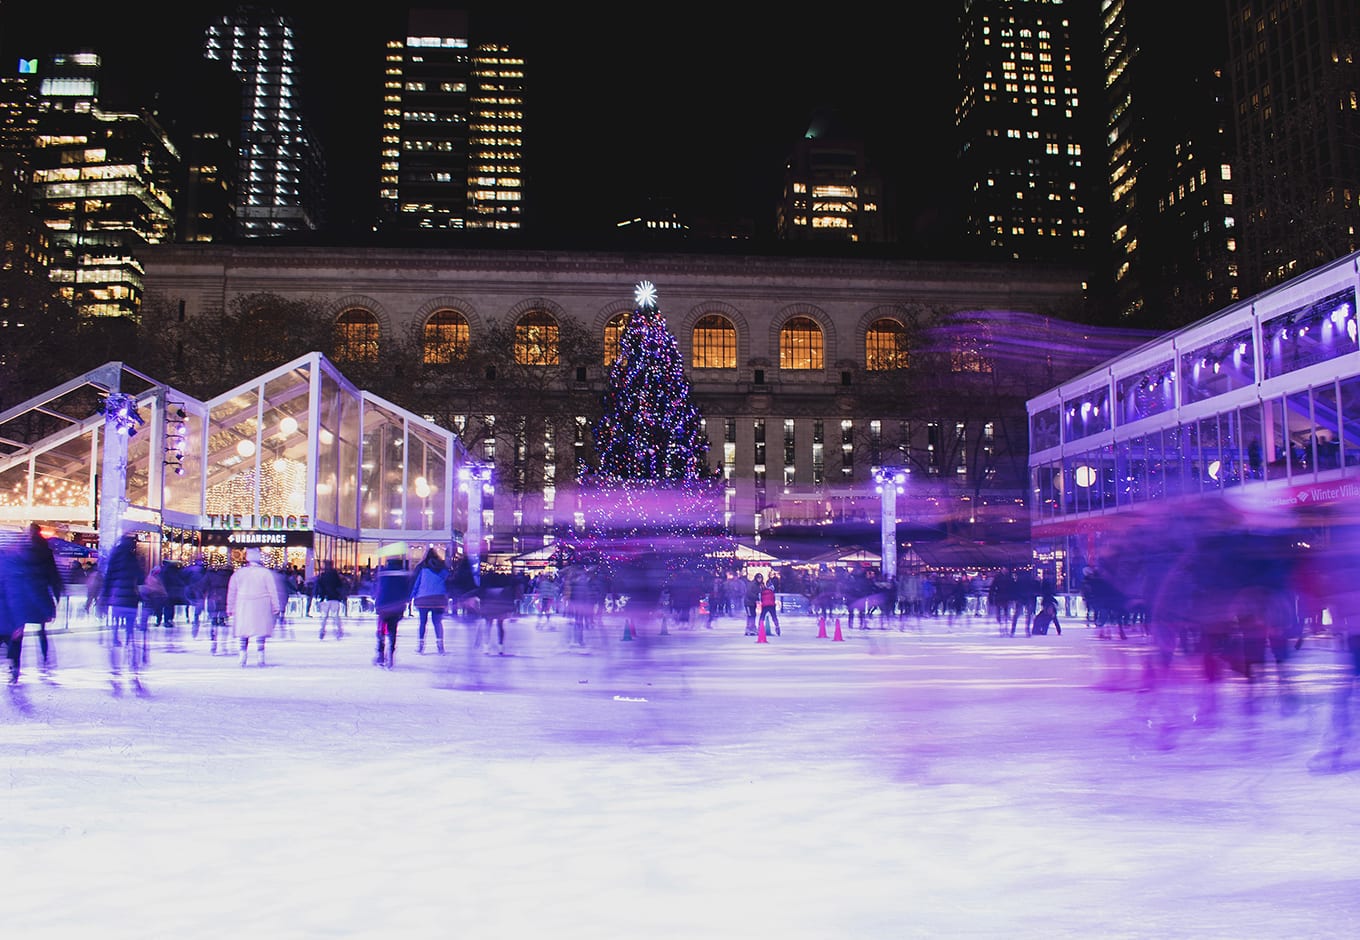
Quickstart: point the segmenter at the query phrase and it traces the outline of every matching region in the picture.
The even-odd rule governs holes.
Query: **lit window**
[[[703,317],[696,323],[692,335],[692,368],[709,368],[732,369],[736,367],[737,332],[731,321],[724,316],[712,314]]]
[[[905,328],[899,321],[888,318],[878,320],[871,324],[866,334],[866,369],[873,371],[906,368],[908,364],[908,353]]]
[[[352,308],[341,313],[336,321],[335,332],[335,352],[337,361],[370,362],[378,362],[379,354],[380,326],[377,317],[369,311],[361,308]]]
[[[823,337],[820,325],[810,318],[800,316],[791,318],[781,329],[779,342],[780,368],[790,370],[823,369]]]
[[[556,365],[560,363],[559,344],[559,330],[557,322],[546,311],[531,311],[521,316],[515,326],[514,357],[516,364],[527,365]]]
[[[454,362],[466,356],[469,346],[469,327],[465,318],[457,312],[448,310],[440,310],[431,315],[424,324],[423,339],[423,361],[428,364],[438,364]]]
[[[629,315],[626,311],[613,317],[605,326],[604,334],[603,362],[605,367],[610,367],[619,356],[620,344],[621,337],[627,325]]]

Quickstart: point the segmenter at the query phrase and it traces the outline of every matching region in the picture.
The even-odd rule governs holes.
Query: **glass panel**
[[[249,388],[213,408],[209,416],[208,477],[206,511],[211,514],[252,515],[256,512],[258,394],[256,388]]]
[[[1340,423],[1336,382],[1329,382],[1313,389],[1313,414],[1317,436],[1316,453],[1317,469],[1321,471],[1336,469],[1341,466]]]
[[[1112,427],[1109,403],[1110,393],[1108,387],[1102,387],[1066,403],[1067,431],[1064,440],[1071,441],[1079,440],[1092,434],[1108,431]]]
[[[262,433],[260,514],[286,518],[306,516],[308,424],[307,408],[310,388],[308,368],[300,368],[268,381],[264,390],[264,409],[262,417]]]
[[[153,506],[150,490],[150,420],[135,436],[128,439],[128,452],[126,482],[126,495],[129,505],[147,507]],[[143,402],[140,406],[140,411],[144,418],[149,419],[150,405]],[[162,459],[158,452],[157,459]]]
[[[1341,381],[1340,388],[1342,423],[1341,439],[1342,447],[1342,458],[1346,466],[1360,465],[1360,377],[1354,377]]]
[[[1197,494],[1200,490],[1202,477],[1202,463],[1199,442],[1198,426],[1193,422],[1179,427],[1182,436],[1183,482],[1183,492],[1189,495]]]
[[[347,391],[340,396],[340,433],[338,521],[341,526],[356,530],[360,527],[360,493],[359,486],[361,478],[360,459],[360,400],[358,396]]]
[[[1262,425],[1261,408],[1259,404],[1252,404],[1239,409],[1239,430],[1244,451],[1243,481],[1259,481],[1265,479],[1264,454],[1264,446],[1262,442]]]
[[[1175,405],[1175,385],[1173,364],[1168,361],[1155,367],[1122,379],[1117,384],[1118,424],[1123,425],[1170,410]]]
[[[1162,462],[1162,432],[1152,432],[1143,438],[1145,450],[1148,483],[1147,496],[1148,500],[1161,500],[1165,498],[1164,472]]]
[[[1114,445],[1108,444],[1101,447],[1099,470],[1100,477],[1099,484],[1101,492],[1100,504],[1103,509],[1114,509],[1117,504],[1117,477]]]
[[[1221,489],[1223,470],[1219,442],[1218,416],[1210,416],[1199,421],[1199,442],[1202,464],[1201,487],[1204,492]]]
[[[320,382],[319,422],[317,449],[316,488],[316,517],[318,521],[333,524],[340,524],[338,508],[339,492],[340,416],[343,393],[334,378],[323,369]]]
[[[1172,499],[1181,496],[1185,492],[1184,475],[1184,457],[1181,450],[1182,438],[1182,431],[1180,427],[1164,429],[1162,433],[1162,459],[1161,466],[1163,481],[1163,494],[1165,498]]]
[[[426,448],[425,443],[412,427],[407,437],[407,448],[406,457],[409,468],[405,494],[404,515],[407,527],[414,530],[427,529],[425,509],[432,487],[424,472]]]
[[[1035,452],[1058,446],[1060,442],[1060,406],[1055,406],[1037,412],[1032,416],[1030,430],[1031,450]]]
[[[1255,384],[1253,336],[1251,330],[1247,329],[1237,334],[1200,347],[1182,356],[1176,377],[1181,389],[1182,404],[1205,400],[1225,392]]]
[[[1262,325],[1265,377],[1272,378],[1302,368],[1355,352],[1357,347],[1355,288],[1346,289],[1266,321]]]
[[[1280,398],[1271,398],[1263,401],[1263,429],[1264,433],[1263,452],[1266,458],[1266,480],[1285,480],[1288,474],[1287,447],[1287,435],[1285,429],[1284,411]]]
[[[1043,464],[1035,468],[1036,478],[1035,485],[1039,511],[1039,517],[1044,518],[1051,518],[1060,514],[1061,482],[1061,472],[1051,464]]]
[[[91,483],[91,451],[93,430],[66,442],[34,453],[33,500],[34,510],[28,518],[93,521],[93,491]],[[27,461],[14,469],[22,471],[23,484],[18,491],[19,503],[12,502],[12,494],[6,493],[3,498],[3,505],[24,505],[27,498]]]
[[[1311,410],[1311,394],[1307,391],[1290,394],[1286,398],[1289,441],[1290,469],[1291,477],[1308,477],[1314,475],[1315,462],[1314,451],[1315,433]]]
[[[1237,426],[1237,411],[1231,411],[1219,416],[1220,458],[1221,465],[1220,478],[1224,487],[1236,487],[1241,481],[1241,466],[1242,460],[1239,430]]]
[[[437,443],[429,443],[425,448],[425,469],[424,473],[429,492],[423,497],[422,510],[425,528],[433,530],[441,530],[451,524],[447,516],[448,494],[444,491],[445,477],[448,460],[445,450],[446,444],[441,438]],[[421,495],[417,489],[417,496]]]
[[[176,404],[167,403],[166,416],[166,436],[167,458],[164,480],[164,509],[196,515],[204,512],[201,478],[202,464],[203,416],[191,413]],[[175,451],[183,455],[176,459],[171,456]]]

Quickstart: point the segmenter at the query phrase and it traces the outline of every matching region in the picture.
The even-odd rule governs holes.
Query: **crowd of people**
[[[537,574],[474,571],[465,557],[450,563],[433,547],[412,567],[403,554],[392,554],[379,569],[348,574],[327,560],[309,583],[296,570],[268,568],[258,549],[248,549],[235,569],[198,560],[183,567],[168,559],[147,570],[135,536],[128,533],[85,580],[86,605],[104,628],[114,692],[121,695],[124,679],[140,692],[152,632],[171,638],[184,628],[193,639],[206,632],[210,651],[266,665],[266,643],[287,621],[288,596],[301,595],[306,618],[317,618],[318,639],[346,636],[349,598],[362,591],[375,631],[374,665],[392,669],[402,620],[414,619],[416,654],[446,653],[446,623],[451,616],[470,625],[468,646],[493,655],[506,653],[506,622],[529,618],[540,631],[561,631],[565,647],[584,648],[609,610],[660,630],[710,628],[721,618],[741,618],[748,636],[782,637],[781,615],[793,610],[823,617],[846,615],[849,627],[868,628],[871,617],[909,619],[965,615],[994,617],[1001,636],[1061,633],[1067,614],[1052,583],[1021,567],[971,577],[948,573],[911,573],[889,580],[868,568],[826,566],[756,572],[683,563],[628,569],[589,559]],[[1143,651],[1134,682],[1144,690],[1163,693],[1149,697],[1164,728],[1177,725],[1176,711],[1191,711],[1201,723],[1216,713],[1219,681],[1233,671],[1246,679],[1253,698],[1272,677],[1282,702],[1290,702],[1293,657],[1309,635],[1327,635],[1343,656],[1347,680],[1339,684],[1331,734],[1339,749],[1351,736],[1349,697],[1360,672],[1360,593],[1350,572],[1360,559],[1360,531],[1337,526],[1325,546],[1309,546],[1290,535],[1217,527],[1185,518],[1107,540],[1102,556],[1083,566],[1079,580],[1085,618],[1097,637],[1135,641]],[[38,673],[47,679],[56,660],[49,628],[70,585],[38,525],[0,539],[0,636],[12,685],[19,681],[24,637],[36,640]],[[1190,705],[1185,705],[1186,675],[1200,680]]]

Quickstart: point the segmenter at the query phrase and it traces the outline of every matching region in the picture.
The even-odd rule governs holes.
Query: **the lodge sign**
[[[313,546],[313,533],[311,529],[309,515],[206,514],[206,524],[202,532],[203,544],[236,548],[257,547],[278,547],[282,548],[309,547]]]
[[[216,514],[208,513],[206,517],[207,523],[205,528],[214,529],[300,530],[311,530],[309,515],[271,515],[263,514],[258,517],[252,514]]]

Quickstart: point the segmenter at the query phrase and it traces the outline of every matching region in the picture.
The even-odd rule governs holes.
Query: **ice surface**
[[[1345,757],[1319,766],[1339,675],[1327,637],[1310,637],[1297,658],[1298,697],[1289,711],[1269,682],[1250,699],[1244,680],[1231,675],[1210,702],[1188,668],[1169,689],[1139,691],[1140,639],[1106,640],[1073,623],[1059,636],[1002,638],[987,618],[929,619],[822,641],[812,618],[785,616],[782,636],[756,645],[736,617],[662,637],[647,623],[636,641],[622,641],[622,620],[606,621],[582,653],[525,617],[510,625],[506,657],[468,649],[462,625],[451,625],[448,656],[418,656],[406,621],[393,671],[372,667],[371,624],[351,620],[344,641],[319,641],[309,620],[270,644],[266,669],[207,654],[207,639],[153,637],[146,696],[112,696],[100,637],[80,625],[56,638],[56,686],[39,681],[30,640],[18,694],[0,702],[0,884],[4,937],[549,937],[554,938],[1351,937],[1360,903],[1356,773]]]

